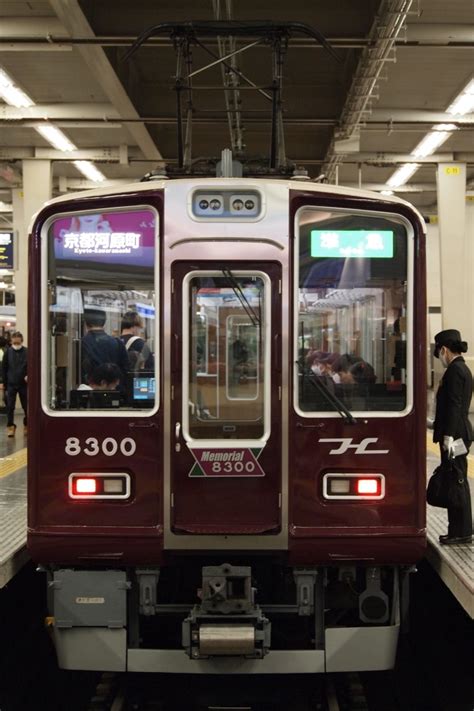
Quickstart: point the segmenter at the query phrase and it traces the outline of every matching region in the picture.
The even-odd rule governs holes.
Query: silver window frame
[[[117,208],[107,207],[100,207],[93,209],[66,211],[56,213],[47,219],[42,226],[40,235],[41,245],[41,323],[41,405],[44,413],[52,417],[88,418],[121,417],[150,417],[156,414],[160,407],[160,382],[159,378],[160,368],[160,336],[159,323],[160,303],[159,280],[159,213],[154,206],[146,204],[138,205],[124,205]],[[154,407],[148,410],[138,408],[124,407],[116,410],[110,409],[92,409],[88,410],[72,409],[55,410],[50,407],[48,401],[48,392],[50,381],[50,365],[48,353],[48,341],[51,337],[49,326],[48,291],[49,276],[48,269],[48,235],[50,227],[54,221],[78,215],[93,214],[105,214],[123,212],[140,211],[144,210],[151,211],[155,216],[155,253],[154,257],[155,325],[154,337],[156,346],[155,351],[155,366],[156,390]]]
[[[183,437],[189,447],[198,449],[215,447],[232,449],[241,448],[263,447],[269,439],[271,430],[271,294],[271,280],[267,273],[257,270],[232,270],[232,274],[235,278],[250,276],[261,278],[264,284],[265,301],[264,312],[265,322],[262,335],[264,339],[264,356],[263,363],[264,373],[269,375],[264,379],[263,390],[263,410],[264,424],[262,436],[257,439],[196,439],[191,437],[189,429],[189,381],[188,377],[189,369],[189,328],[190,324],[189,313],[189,284],[192,279],[198,277],[223,277],[222,271],[216,270],[193,270],[185,275],[182,284],[182,413],[182,431]]]
[[[295,244],[293,272],[294,282],[294,289],[293,293],[294,303],[293,317],[294,321],[293,352],[294,374],[293,383],[293,407],[298,416],[309,419],[320,418],[341,418],[341,414],[336,411],[326,410],[303,411],[299,405],[299,377],[298,342],[299,304],[300,228],[299,216],[302,212],[312,210],[316,212],[328,211],[332,213],[373,217],[378,217],[390,219],[401,224],[406,228],[407,238],[407,339],[407,348],[406,361],[407,365],[406,396],[406,406],[402,411],[351,410],[351,414],[356,418],[364,419],[375,418],[398,418],[405,417],[413,410],[413,393],[414,383],[413,360],[414,290],[414,240],[415,236],[413,226],[404,216],[394,213],[378,210],[362,210],[334,207],[322,204],[317,206],[306,205],[299,208],[295,214]]]

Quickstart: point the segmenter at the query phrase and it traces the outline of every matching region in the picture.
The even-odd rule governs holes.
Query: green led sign
[[[362,258],[393,258],[393,231],[375,230],[311,230],[311,257]]]

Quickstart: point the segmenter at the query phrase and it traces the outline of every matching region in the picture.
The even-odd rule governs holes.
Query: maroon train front
[[[34,221],[30,250],[30,400],[28,542],[31,557],[47,571],[52,626],[60,665],[64,668],[194,673],[306,673],[385,669],[393,666],[409,571],[423,555],[425,544],[425,306],[424,223],[414,208],[396,197],[289,180],[203,178],[155,181],[61,197],[48,203]],[[150,354],[121,369],[119,384],[91,378],[93,361],[107,360],[101,348],[92,358],[84,340],[120,336],[123,316],[136,312],[138,326],[127,333]]]

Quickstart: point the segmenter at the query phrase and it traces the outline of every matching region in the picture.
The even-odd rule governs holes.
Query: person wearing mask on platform
[[[106,315],[104,311],[96,308],[84,308],[84,322],[88,332],[83,336],[81,345],[82,361],[82,382],[88,383],[91,373],[96,366],[106,363],[112,363],[118,366],[121,372],[121,384],[125,383],[126,374],[128,371],[128,361],[127,352],[123,343],[120,339],[109,335],[105,332],[104,327],[106,319]]]
[[[1,386],[6,392],[7,418],[7,437],[14,437],[16,433],[16,426],[14,422],[14,416],[17,394],[19,395],[24,414],[23,422],[24,426],[24,434],[27,435],[27,349],[23,344],[23,336],[18,330],[12,334],[11,345],[5,352],[2,363],[3,378],[3,382]]]
[[[458,330],[450,329],[442,331],[435,336],[435,345],[434,356],[438,358],[446,370],[440,382],[436,397],[436,412],[433,428],[433,442],[439,443],[442,463],[452,459],[457,479],[462,486],[462,505],[448,506],[448,534],[440,536],[440,544],[447,545],[469,543],[472,538],[472,525],[471,502],[467,472],[468,465],[467,456],[474,435],[468,414],[472,395],[473,383],[472,375],[461,354],[467,351],[467,343],[463,341]],[[454,442],[460,439],[464,442],[466,452],[455,456]]]

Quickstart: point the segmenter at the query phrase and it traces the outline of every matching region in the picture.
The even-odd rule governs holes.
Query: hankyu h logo
[[[354,450],[354,453],[358,455],[365,454],[385,454],[389,453],[389,449],[369,449],[368,447],[370,444],[378,442],[378,438],[365,438],[358,444],[353,444],[352,438],[323,438],[318,440],[321,443],[340,443],[340,446],[329,451],[330,456],[331,455],[345,454],[348,450]]]

